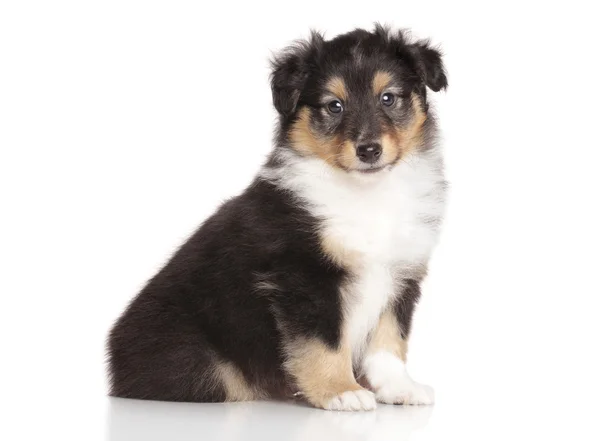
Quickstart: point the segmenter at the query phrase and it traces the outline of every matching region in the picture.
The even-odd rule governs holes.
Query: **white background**
[[[0,4],[0,199],[1,389],[4,439],[251,439],[418,439],[598,439],[599,349],[600,145],[598,138],[598,25],[592,2],[322,1],[280,2],[84,1],[6,1]],[[447,92],[436,96],[452,189],[446,225],[415,320],[408,365],[414,377],[435,387],[437,403],[431,410],[381,406],[374,414],[335,414],[283,404],[241,406],[152,404],[106,398],[103,345],[108,328],[127,303],[176,248],[221,201],[247,186],[270,149],[274,118],[268,81],[269,54],[316,27],[330,36],[376,21],[412,29],[417,37],[429,37],[443,47],[450,85]]]

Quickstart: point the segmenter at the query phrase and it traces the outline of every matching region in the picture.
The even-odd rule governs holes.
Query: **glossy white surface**
[[[156,440],[187,441],[202,439],[226,441],[249,440],[273,441],[278,440],[318,441],[345,440],[407,440],[412,433],[426,427],[432,411],[432,407],[408,407],[380,406],[378,410],[370,412],[338,412],[324,411],[290,403],[258,402],[250,403],[202,404],[148,402],[118,399],[110,399],[109,408],[108,437],[110,441]]]
[[[112,398],[108,399],[107,441],[196,441],[200,440],[231,441],[245,440],[268,441],[343,441],[464,440],[519,440],[550,439],[599,440],[600,431],[592,419],[585,419],[585,409],[577,410],[573,404],[550,402],[524,403],[515,398],[514,403],[498,403],[491,400],[485,403],[456,404],[451,401],[433,406],[407,406],[379,405],[375,412],[337,412],[318,410],[294,403],[259,402],[245,403],[208,404],[152,402]]]

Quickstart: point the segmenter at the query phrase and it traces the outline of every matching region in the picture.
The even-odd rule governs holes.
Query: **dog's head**
[[[311,38],[288,48],[274,60],[271,81],[274,105],[281,116],[280,143],[304,156],[318,157],[336,168],[355,173],[372,173],[389,168],[410,152],[421,145],[428,116],[426,87],[436,92],[448,86],[440,53],[425,42],[408,42],[402,32],[394,33],[377,25],[374,31],[356,30],[327,41],[318,33],[313,33]]]

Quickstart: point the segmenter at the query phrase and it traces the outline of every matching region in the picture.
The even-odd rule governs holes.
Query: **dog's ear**
[[[439,50],[432,48],[428,40],[421,40],[414,43],[410,41],[410,35],[404,31],[399,31],[393,35],[389,27],[375,24],[375,34],[380,38],[382,43],[388,45],[398,58],[402,60],[410,66],[416,73],[425,85],[435,92],[447,88],[448,84],[444,66],[442,62],[442,55]]]
[[[448,85],[445,69],[442,60],[442,54],[437,50],[431,47],[428,41],[420,41],[415,43],[406,45],[404,49],[411,59],[414,67],[424,83],[433,91],[437,92],[442,89],[446,89]]]
[[[284,116],[290,116],[295,112],[301,93],[309,74],[309,67],[311,58],[316,56],[316,53],[324,41],[322,35],[316,32],[312,32],[310,39],[296,42],[295,44],[285,49],[272,60],[271,86],[274,106],[279,113]]]

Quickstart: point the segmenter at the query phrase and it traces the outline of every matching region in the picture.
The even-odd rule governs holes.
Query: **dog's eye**
[[[343,111],[343,107],[341,102],[337,100],[330,101],[327,105],[328,110],[332,113],[337,114],[341,113]]]
[[[391,93],[385,93],[381,95],[381,103],[386,106],[390,106],[394,104],[395,100],[395,96]]]

